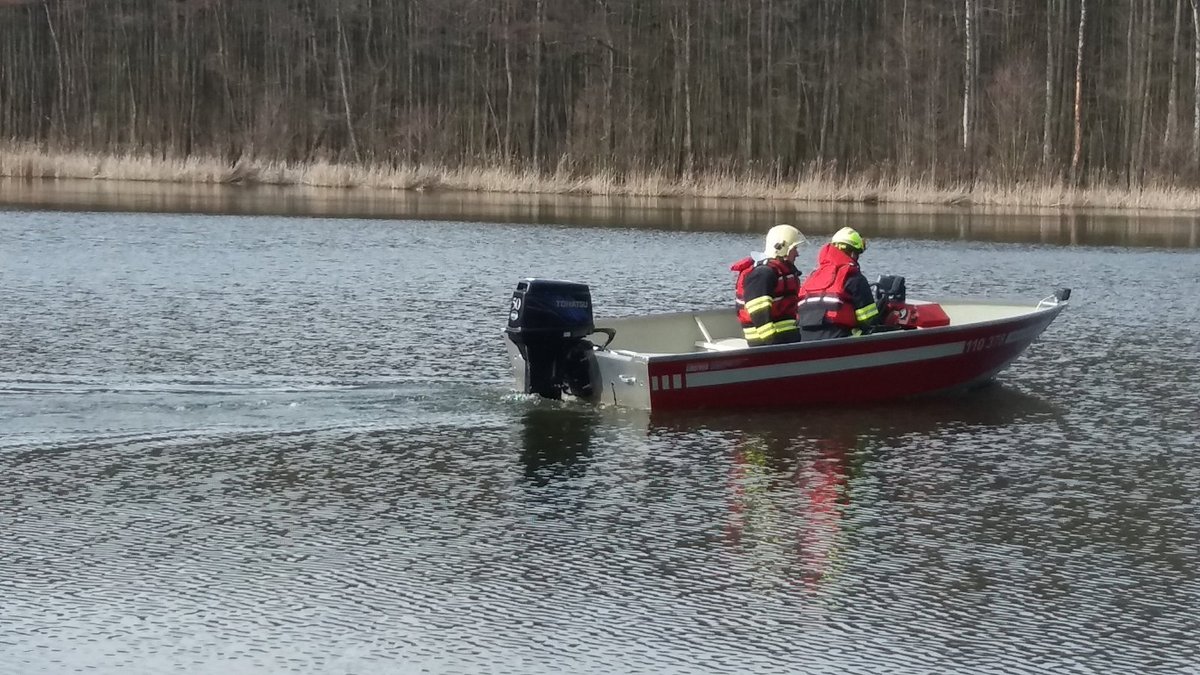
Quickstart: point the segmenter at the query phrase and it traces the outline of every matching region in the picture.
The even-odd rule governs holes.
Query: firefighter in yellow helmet
[[[752,346],[792,343],[799,340],[796,318],[797,296],[800,285],[800,274],[794,264],[799,246],[805,241],[803,236],[794,226],[783,224],[771,228],[767,235],[763,254],[742,259],[732,265],[731,270],[738,273],[735,292],[738,315],[747,343]]]
[[[829,242],[819,250],[817,268],[810,274],[798,293],[798,319],[802,339],[806,341],[856,335],[879,322],[881,317],[868,281],[859,269],[858,259],[866,249],[866,242],[857,231],[848,226],[836,231]]]

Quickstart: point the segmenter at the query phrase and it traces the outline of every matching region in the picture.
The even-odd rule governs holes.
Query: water
[[[1054,208],[965,208],[930,205],[876,205],[703,198],[612,197],[301,188],[292,186],[243,186],[147,183],[81,180],[33,181],[0,178],[0,204],[36,209],[258,215],[285,215],[454,221],[458,220],[521,224],[571,224],[602,228],[647,227],[678,231],[743,232],[760,236],[771,223],[788,222],[807,232],[830,233],[843,226],[869,224],[871,236],[1020,243],[1035,242],[1074,245],[1179,248],[1200,249],[1200,215],[1186,211],[1066,211]]]
[[[0,213],[0,475],[0,673],[363,673],[1194,672],[1200,662],[1200,453],[1199,254],[1184,223],[1131,229],[1156,233],[1121,247],[1044,237],[1015,218],[996,227],[1025,235],[944,237],[922,228],[872,237],[866,271],[906,275],[910,294],[1040,298],[1062,285],[1075,289],[1070,307],[996,385],[971,395],[854,410],[658,415],[539,401],[511,392],[500,331],[514,282],[527,274],[586,280],[602,314],[707,307],[730,300],[729,263],[759,244],[759,228],[582,226],[445,220],[13,210]],[[971,233],[999,217],[959,215]],[[1076,233],[1098,231],[1086,218]]]

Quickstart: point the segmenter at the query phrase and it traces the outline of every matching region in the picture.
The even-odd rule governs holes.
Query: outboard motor
[[[906,304],[906,284],[904,276],[892,275],[884,275],[879,277],[874,287],[875,302],[882,312],[889,304],[898,306]]]
[[[882,323],[874,327],[873,332],[883,332],[891,330],[940,327],[949,325],[950,319],[940,305],[933,303],[908,304],[906,298],[906,284],[904,276],[892,275],[882,275],[872,287],[876,304],[883,318]]]
[[[525,393],[535,393],[548,399],[560,399],[565,389],[575,396],[586,398],[592,395],[590,354],[594,347],[585,337],[595,332],[590,292],[588,285],[576,282],[542,279],[526,279],[519,282],[512,297],[506,333],[519,350],[525,362]]]

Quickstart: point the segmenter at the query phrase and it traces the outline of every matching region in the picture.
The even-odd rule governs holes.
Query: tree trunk
[[[218,55],[221,68],[221,78],[226,107],[225,119],[228,130],[226,144],[226,160],[232,165],[239,160],[242,152],[241,144],[239,140],[239,129],[230,77],[232,68],[229,61],[226,39],[224,34],[226,22],[222,20],[221,8],[219,4],[214,10],[215,28],[217,35],[217,41]]]
[[[820,21],[821,30],[826,39],[818,42],[823,45],[827,43],[828,37],[832,33],[834,46],[833,55],[827,48],[822,56],[824,67],[822,74],[823,85],[822,90],[817,157],[823,171],[827,160],[830,120],[833,115],[833,98],[835,94],[834,74],[837,48],[839,43],[838,30],[831,15],[832,9],[826,1],[822,0],[821,7],[825,18]]]
[[[512,5],[506,2],[503,9],[504,15],[504,44],[503,55],[505,78],[505,112],[503,146],[503,152],[506,163],[512,164],[514,159],[512,148],[512,120],[513,110],[514,80],[511,56],[512,46],[512,34],[511,30],[512,16]]]
[[[689,182],[694,178],[695,160],[693,141],[692,99],[691,86],[691,25],[690,6],[685,1],[684,20],[684,40],[682,45],[683,67],[684,111],[684,137],[683,141],[684,161],[684,175]]]
[[[1043,171],[1049,173],[1052,148],[1052,127],[1055,65],[1054,52],[1053,10],[1055,2],[1051,0],[1047,2],[1046,26],[1045,33],[1046,42],[1045,63],[1042,147],[1042,163]]]
[[[772,32],[773,6],[770,0],[766,0],[761,19],[762,25],[764,48],[763,88],[763,93],[761,102],[765,128],[764,147],[765,145],[764,157],[771,157],[773,165],[777,163],[776,158],[773,117],[772,88],[773,83]]]
[[[613,92],[615,76],[615,65],[616,56],[610,24],[610,12],[605,0],[597,0],[603,15],[603,33],[605,52],[605,70],[603,86],[604,106],[603,136],[604,144],[604,165],[606,169],[611,167],[614,150],[614,135],[615,129],[613,105]]]
[[[533,108],[533,136],[532,159],[533,167],[536,172],[541,172],[541,132],[542,90],[541,85],[543,61],[543,36],[544,0],[537,0],[536,5],[534,61],[533,83],[534,87]]]
[[[1149,122],[1150,96],[1150,84],[1152,72],[1153,52],[1153,37],[1156,13],[1153,0],[1146,0],[1146,10],[1147,14],[1143,36],[1142,52],[1144,61],[1142,65],[1137,99],[1140,103],[1139,116],[1137,127],[1137,138],[1132,169],[1132,179],[1137,186],[1142,186],[1145,172],[1145,159]]]
[[[416,16],[415,3],[410,1],[407,6],[406,16],[407,20],[406,29],[407,34],[406,55],[407,77],[405,96],[408,122],[405,127],[405,160],[411,164],[417,164],[417,153],[413,118],[417,116],[420,99],[420,89],[417,81],[416,62]]]
[[[47,0],[43,0],[42,5],[46,16],[47,24],[55,54],[55,64],[58,82],[58,100],[54,106],[57,110],[60,128],[59,133],[61,139],[65,141],[67,127],[65,110],[67,103],[67,97],[65,92],[66,82],[64,71],[63,58],[59,41]]]
[[[1134,148],[1135,142],[1134,138],[1137,116],[1137,97],[1138,85],[1135,74],[1139,72],[1137,61],[1140,56],[1136,38],[1141,35],[1136,29],[1139,20],[1138,7],[1144,0],[1130,0],[1125,23],[1126,54],[1123,60],[1124,70],[1123,76],[1124,98],[1119,112],[1122,129],[1122,140],[1120,144],[1121,154],[1118,159],[1121,163],[1127,188],[1131,185],[1135,152]]]
[[[1192,19],[1194,34],[1194,92],[1192,137],[1190,159],[1193,172],[1200,167],[1200,7],[1198,7],[1198,0],[1190,0],[1192,11]]]
[[[347,81],[346,53],[348,49],[348,44],[345,37],[341,11],[341,0],[335,0],[336,47],[335,52],[339,84],[343,106],[344,118],[351,152],[356,162],[361,162],[357,141],[355,134]]]
[[[1087,0],[1080,0],[1080,17],[1078,25],[1078,31],[1076,55],[1073,118],[1074,129],[1071,168],[1071,181],[1073,185],[1078,186],[1080,181],[1080,169],[1082,157],[1082,145],[1083,141],[1082,120],[1083,61],[1087,10]],[[1194,6],[1198,0],[1191,0]],[[1200,50],[1198,53],[1198,62],[1200,62]]]
[[[1182,0],[1176,0],[1174,7],[1172,42],[1168,83],[1169,87],[1168,91],[1166,119],[1163,137],[1163,147],[1166,154],[1171,152],[1178,121],[1177,102],[1178,87],[1177,83],[1179,60],[1181,26]]]
[[[962,148],[967,161],[971,162],[972,139],[971,132],[971,113],[974,71],[973,55],[974,49],[973,20],[973,0],[964,0],[965,8],[964,28],[965,32],[964,49],[964,91],[962,103]]]
[[[745,59],[744,126],[743,151],[744,161],[748,163],[753,159],[753,80],[752,53],[753,0],[746,0]]]
[[[911,48],[909,34],[909,5],[908,0],[904,0],[902,5],[901,24],[901,44],[903,67],[903,91],[901,95],[900,123],[901,127],[901,144],[899,156],[904,170],[910,170],[913,159],[912,121],[913,117],[913,80],[910,53]]]

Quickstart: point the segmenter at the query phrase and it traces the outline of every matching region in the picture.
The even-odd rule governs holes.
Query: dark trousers
[[[842,327],[831,325],[820,325],[822,326],[804,327],[800,328],[801,342],[847,337],[851,335],[850,330]]]

